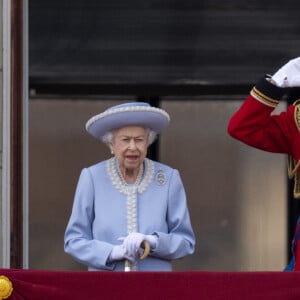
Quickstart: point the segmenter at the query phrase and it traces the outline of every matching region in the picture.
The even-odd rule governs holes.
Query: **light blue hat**
[[[169,114],[165,111],[159,108],[153,107],[147,103],[143,102],[133,102],[131,103],[126,103],[114,106],[108,109],[101,113],[94,116],[87,121],[86,126],[86,130],[93,136],[98,139],[100,139],[109,131],[123,127],[128,126],[135,125],[144,127],[152,130],[159,134],[167,127],[170,120]]]

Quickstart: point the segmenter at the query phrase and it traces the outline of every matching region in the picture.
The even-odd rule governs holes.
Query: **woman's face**
[[[143,162],[147,154],[148,142],[148,132],[145,128],[138,126],[126,126],[115,131],[114,137],[112,143],[110,147],[119,163],[119,167],[122,169],[129,169],[131,170],[138,169]]]

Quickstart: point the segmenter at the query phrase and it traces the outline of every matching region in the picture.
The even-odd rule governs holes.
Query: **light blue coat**
[[[64,245],[65,251],[78,261],[88,266],[88,270],[105,270],[124,271],[124,261],[108,262],[109,255],[114,245],[120,244],[118,238],[127,236],[127,219],[126,196],[120,193],[112,183],[106,168],[106,160],[88,168],[82,170],[77,186],[71,216],[65,232]],[[171,261],[193,253],[195,245],[195,238],[191,224],[187,204],[185,191],[178,171],[158,162],[154,162],[154,175],[149,185],[145,191],[137,196],[137,220],[138,232],[145,234],[156,234],[158,238],[157,246],[146,259],[137,261],[137,271],[172,271]],[[163,182],[159,181],[157,174],[161,174],[163,170]]]

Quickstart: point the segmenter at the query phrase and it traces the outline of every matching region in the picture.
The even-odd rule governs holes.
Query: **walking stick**
[[[149,254],[150,252],[150,245],[145,239],[143,242],[142,240],[141,246],[144,250],[143,254],[140,257],[141,260],[145,259]],[[129,260],[125,260],[125,267],[124,271],[126,272],[135,271],[133,270],[133,266],[132,264]]]

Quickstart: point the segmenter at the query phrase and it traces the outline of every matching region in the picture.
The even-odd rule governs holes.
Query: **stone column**
[[[0,2],[0,12],[1,10],[0,19],[1,33],[0,42],[1,45],[0,50],[1,54],[0,59],[0,132],[0,194],[1,201],[0,208],[0,222],[1,226],[0,247],[0,265],[3,267],[10,267],[10,74],[11,76],[10,67],[10,59],[11,55],[10,51],[11,47],[10,45],[11,33],[11,5],[10,0],[4,0]]]
[[[28,148],[28,128],[27,124],[28,108],[28,47],[27,43],[28,39],[28,0],[4,0],[0,2],[0,25],[1,29],[0,44],[0,149],[0,267],[7,268],[24,268],[28,267],[28,183],[28,160],[27,156]]]

